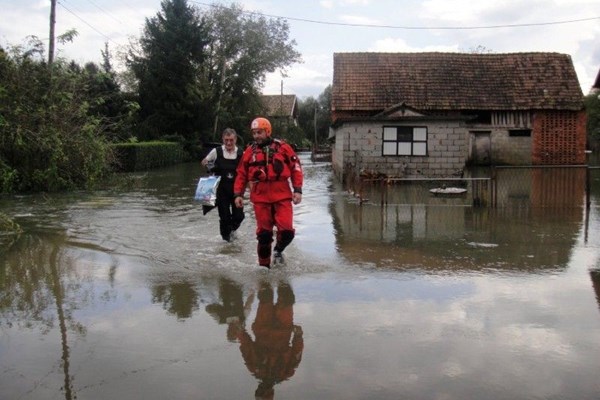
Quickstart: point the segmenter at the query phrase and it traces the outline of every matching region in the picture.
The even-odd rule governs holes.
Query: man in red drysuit
[[[257,225],[256,232],[258,244],[257,249],[259,265],[270,268],[273,237],[273,226],[277,228],[273,262],[277,263],[283,261],[282,251],[292,242],[295,235],[292,204],[300,204],[302,197],[303,173],[299,159],[291,146],[283,141],[271,137],[272,130],[270,122],[265,118],[260,117],[253,120],[251,124],[251,129],[254,140],[245,150],[237,168],[234,186],[235,203],[237,207],[243,207],[243,196],[246,186],[250,181],[250,201],[253,203]]]

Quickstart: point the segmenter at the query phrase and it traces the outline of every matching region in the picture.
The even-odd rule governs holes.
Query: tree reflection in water
[[[189,318],[191,317],[193,312],[198,309],[199,297],[197,290],[191,282],[179,282],[178,283],[162,284],[156,285],[152,287],[152,303],[162,303],[164,308],[168,313],[176,316],[179,320]]]
[[[66,239],[66,235],[54,235],[51,240],[43,235],[25,235],[13,245],[20,248],[9,254],[18,254],[18,257],[11,257],[4,253],[1,260],[2,274],[0,281],[0,327],[6,324],[9,328],[15,324],[21,324],[29,329],[38,324],[43,334],[50,334],[58,319],[61,342],[61,365],[63,376],[63,385],[60,390],[64,392],[65,399],[70,400],[77,397],[74,387],[73,377],[70,371],[69,331],[82,336],[86,334],[86,327],[74,320],[74,311],[84,306],[87,301],[92,298],[92,286],[85,288],[89,280],[79,272],[75,260],[69,257],[64,250]]]

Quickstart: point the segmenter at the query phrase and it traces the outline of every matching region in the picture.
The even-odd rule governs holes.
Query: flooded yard
[[[92,192],[0,198],[0,210],[15,219],[25,231],[19,237],[4,237],[0,258],[0,399],[446,399],[596,399],[600,394],[600,215],[600,171],[593,170],[590,206],[587,210],[582,172],[508,171],[497,187],[498,207],[473,207],[468,197],[435,197],[415,184],[365,187],[359,199],[333,178],[330,163],[312,163],[304,156],[305,184],[303,203],[295,207],[296,238],[286,251],[286,264],[269,270],[257,266],[253,213],[247,204],[247,217],[232,243],[220,239],[216,210],[205,215],[192,198],[201,169],[198,162],[128,176],[126,184]]]

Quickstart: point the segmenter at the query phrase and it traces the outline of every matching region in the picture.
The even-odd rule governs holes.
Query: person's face
[[[265,130],[263,129],[253,129],[252,131],[253,139],[259,144],[267,140],[267,134]]]
[[[234,149],[236,142],[236,137],[233,135],[227,135],[223,137],[223,142],[225,146],[226,149],[230,151]]]

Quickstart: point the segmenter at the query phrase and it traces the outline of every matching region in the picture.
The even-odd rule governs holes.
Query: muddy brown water
[[[547,189],[548,178],[526,175],[504,180],[499,208],[473,207],[463,198],[434,198],[414,184],[387,187],[383,205],[381,187],[365,188],[362,202],[333,179],[330,163],[313,163],[303,155],[306,180],[303,203],[295,207],[296,240],[286,251],[286,264],[269,271],[256,266],[253,214],[248,206],[246,219],[232,244],[220,240],[216,209],[204,216],[192,197],[201,170],[197,163],[129,175],[126,184],[103,190],[65,194],[20,196],[0,199],[0,209],[15,219],[25,230],[19,237],[3,236],[0,257],[0,399],[401,399],[596,399],[600,394],[600,290],[599,231],[600,173],[593,171],[591,206],[587,210],[577,175],[552,176],[552,190]]]

